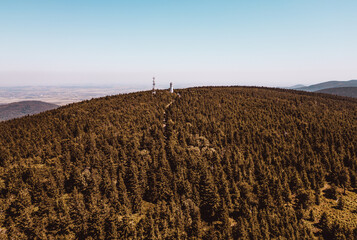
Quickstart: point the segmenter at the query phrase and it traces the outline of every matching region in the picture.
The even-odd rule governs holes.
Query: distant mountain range
[[[59,106],[54,104],[38,101],[20,101],[22,102],[17,102],[6,104],[4,104],[0,105],[0,121],[3,121],[28,115],[32,115],[35,114],[49,110],[54,109],[58,107]]]
[[[333,88],[323,89],[316,92],[324,93],[333,94],[341,96],[352,97],[357,98],[357,87],[341,87],[337,88]]]
[[[329,81],[321,83],[308,86],[301,85],[301,84],[290,87],[288,88],[291,89],[300,90],[304,91],[315,92],[325,93],[337,95],[342,96],[353,97],[357,98],[357,80],[351,80],[347,81]]]
[[[293,87],[290,87],[293,89],[307,91],[315,92],[323,89],[333,88],[350,87],[357,87],[357,80],[350,80],[348,81],[331,81],[323,82],[321,83],[308,86],[304,86],[302,87],[299,85],[297,85]]]
[[[286,87],[289,89],[297,89],[301,88],[306,87],[306,86],[302,84],[298,84],[290,87]]]

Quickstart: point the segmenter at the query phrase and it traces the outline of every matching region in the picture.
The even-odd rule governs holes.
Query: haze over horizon
[[[8,86],[39,85],[93,85],[110,85],[151,88],[151,77],[156,76],[158,85],[165,86],[172,81],[176,86],[209,85],[247,85],[285,87],[300,84],[309,85],[331,80],[348,80],[357,78],[356,58],[357,48],[355,41],[357,36],[355,12],[357,11],[357,2],[352,0],[340,1],[323,0],[311,1],[264,1],[260,0],[248,1],[190,1],[170,2],[161,0],[145,1],[77,1],[13,0],[0,3],[0,87]]]

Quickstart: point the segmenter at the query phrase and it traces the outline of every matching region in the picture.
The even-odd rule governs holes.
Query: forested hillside
[[[154,96],[149,91],[107,97],[64,106],[48,112],[0,123],[0,238],[17,239],[312,239],[353,239],[357,237],[356,215],[357,209],[339,207],[338,211],[348,211],[350,218],[340,222],[324,211],[325,199],[345,199],[345,205],[350,203],[357,185],[357,100],[322,94],[300,92],[291,90],[233,87],[209,87],[177,90],[177,94],[170,94],[166,91],[159,91]]]

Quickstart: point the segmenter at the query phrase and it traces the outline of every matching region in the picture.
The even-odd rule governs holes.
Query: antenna
[[[153,77],[153,85],[152,94],[156,94],[155,85],[155,77]]]

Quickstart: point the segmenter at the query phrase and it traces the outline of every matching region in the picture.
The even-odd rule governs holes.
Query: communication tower
[[[152,94],[156,94],[155,85],[155,77],[153,77],[153,85]]]

